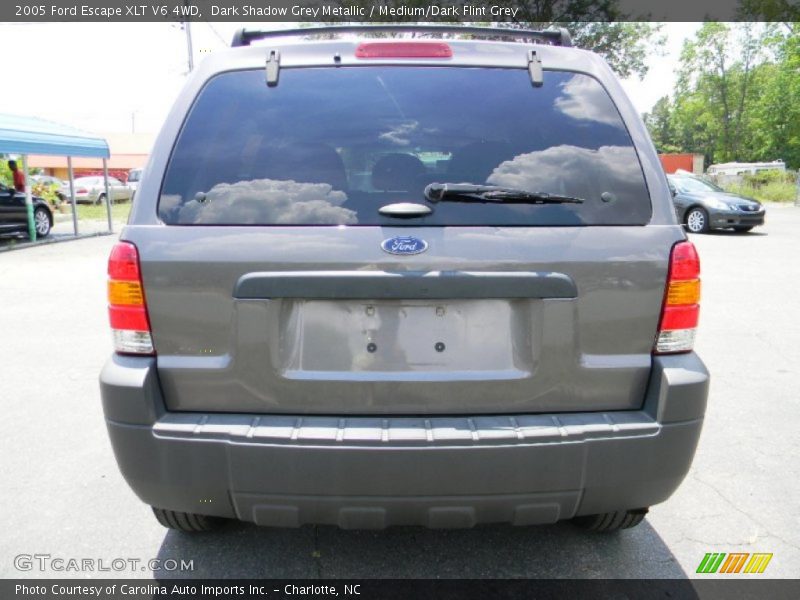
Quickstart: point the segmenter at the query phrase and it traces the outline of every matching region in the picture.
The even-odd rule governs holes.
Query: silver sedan
[[[76,202],[80,203],[103,204],[106,198],[106,193],[104,179],[102,176],[92,176],[88,177],[82,177],[74,179]],[[133,193],[130,187],[114,177],[108,177],[110,199],[112,203],[130,201]],[[67,183],[67,197],[69,193],[69,186]]]

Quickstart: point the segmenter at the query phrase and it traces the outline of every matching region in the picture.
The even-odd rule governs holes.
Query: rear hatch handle
[[[279,272],[253,272],[242,275],[234,286],[233,298],[245,299],[299,298],[306,299],[437,299],[534,299],[577,298],[577,289],[573,279],[564,273],[537,271],[507,272],[458,271],[409,271],[403,272],[369,271],[317,271]]]

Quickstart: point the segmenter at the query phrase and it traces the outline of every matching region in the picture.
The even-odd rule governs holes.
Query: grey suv
[[[311,523],[360,528],[412,525],[452,528],[497,521],[529,526],[566,519],[606,532],[639,524],[649,506],[667,500],[687,473],[701,432],[709,374],[692,349],[699,308],[699,260],[676,219],[666,178],[642,122],[606,63],[595,54],[570,47],[567,33],[461,29],[480,39],[297,39],[310,32],[239,32],[231,50],[210,56],[191,76],[159,135],[129,220],[109,260],[109,312],[116,350],[101,374],[103,407],[117,463],[130,486],[168,528],[206,530],[224,518],[291,527]],[[325,32],[351,32],[345,25]]]

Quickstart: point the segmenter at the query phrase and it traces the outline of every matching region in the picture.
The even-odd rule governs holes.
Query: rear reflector
[[[452,58],[452,49],[448,44],[439,42],[371,42],[358,44],[355,54],[356,58],[363,59],[396,58]]]
[[[112,330],[115,350],[120,353],[129,354],[142,354],[153,355],[154,351],[139,263],[138,251],[134,245],[128,242],[119,242],[113,247],[108,264],[108,287],[109,319]]]
[[[700,283],[700,262],[695,248],[691,242],[686,241],[675,244],[671,251],[667,285],[654,352],[658,354],[688,352],[692,350],[699,317]]]

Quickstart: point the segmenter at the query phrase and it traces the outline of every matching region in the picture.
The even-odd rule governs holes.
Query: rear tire
[[[692,233],[705,233],[710,230],[709,223],[709,216],[707,211],[700,207],[693,208],[686,214],[685,219],[686,228]]]
[[[609,533],[634,527],[642,522],[649,509],[647,508],[617,511],[593,515],[589,515],[576,517],[572,520],[575,525],[588,530],[603,533]]]
[[[733,228],[735,232],[740,233],[746,233],[752,230],[754,226],[736,226]]]
[[[191,533],[210,531],[216,528],[219,520],[208,516],[191,513],[180,512],[152,507],[153,513],[160,524],[164,527],[184,532]]]
[[[99,194],[95,202],[95,205],[101,205],[105,203],[106,194],[102,193],[100,194]]]

